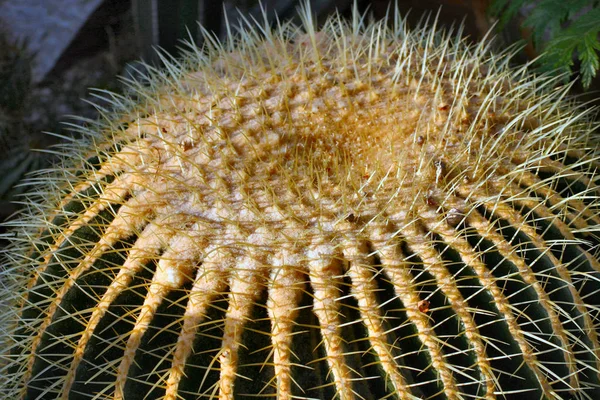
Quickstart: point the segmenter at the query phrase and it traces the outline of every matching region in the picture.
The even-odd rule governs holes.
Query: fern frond
[[[538,68],[542,71],[553,71],[557,74],[564,74],[565,79],[572,76],[576,58],[581,64],[579,70],[583,87],[587,89],[596,75],[600,63],[599,59],[600,45],[600,9],[598,3],[586,0],[563,1],[559,0],[544,0],[536,3],[523,21],[523,27],[531,28],[531,40],[536,49],[543,52],[542,56],[537,61]],[[506,28],[509,22],[523,9],[528,6],[525,0],[496,0],[491,5],[488,11],[490,15],[499,18],[498,28],[502,30]]]

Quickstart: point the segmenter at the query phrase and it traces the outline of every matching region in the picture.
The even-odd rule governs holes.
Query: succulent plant
[[[27,43],[20,42],[11,38],[9,34],[0,27],[0,109],[10,112],[18,112],[23,109],[30,93],[31,79],[31,68],[32,58],[27,48]]]
[[[257,23],[222,43],[209,39],[204,49],[190,48],[182,61],[169,60],[165,70],[152,70],[147,85],[131,81],[132,97],[113,96],[114,109],[84,130],[89,142],[66,149],[63,163],[37,178],[48,182],[29,196],[28,209],[13,221],[2,274],[0,393],[6,399],[177,399],[271,397],[282,399],[423,399],[514,398],[525,395],[535,399],[600,398],[599,324],[600,300],[598,150],[591,110],[566,98],[566,88],[556,88],[557,77],[535,76],[510,66],[511,51],[492,55],[488,40],[474,46],[463,41],[461,31],[440,31],[431,20],[410,31],[396,11],[391,24],[366,22],[356,11],[349,23],[334,15],[317,31],[307,8],[302,28],[283,23],[276,31]]]

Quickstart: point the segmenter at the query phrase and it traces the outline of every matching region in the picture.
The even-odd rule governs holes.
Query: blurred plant
[[[31,66],[32,58],[26,49],[26,43],[17,42],[9,39],[8,35],[4,32],[0,31],[0,108],[6,109],[14,112],[23,108],[31,85]]]
[[[22,123],[24,111],[27,105],[31,91],[31,70],[32,58],[27,49],[26,43],[19,42],[12,40],[6,32],[0,30],[0,220],[4,219],[12,210],[9,203],[15,193],[14,185],[25,173],[39,167],[37,157],[23,148],[28,139]]]
[[[275,28],[277,17],[281,20],[288,20],[295,19],[299,23],[297,12],[299,7],[305,0],[172,0],[168,1],[154,0],[132,0],[132,9],[138,42],[142,58],[145,62],[155,65],[161,65],[161,60],[155,49],[159,48],[173,56],[178,56],[178,48],[182,42],[191,40],[200,46],[206,32],[222,39],[226,33],[224,14],[227,14],[233,32],[241,28],[254,19],[260,20],[264,19],[263,12],[270,24]],[[309,0],[312,9],[317,17],[324,17],[335,10],[342,11],[349,8],[354,0]],[[130,70],[145,69],[139,65],[132,65]]]
[[[600,1],[594,0],[541,0],[533,2],[529,0],[493,0],[488,10],[490,15],[498,18],[498,28],[503,31],[522,11],[526,9],[522,27],[531,29],[531,42],[537,53],[542,53],[536,62],[541,71],[553,71],[558,74],[564,73],[565,79],[573,76],[576,59],[579,63],[578,70],[582,84],[585,89],[589,88],[600,66],[599,56],[600,48]]]
[[[221,20],[221,15],[223,8],[223,1],[219,0],[204,1],[200,0],[173,0],[168,2],[157,0],[132,0],[132,10],[142,57],[147,62],[156,64],[160,61],[155,48],[160,48],[174,55],[180,39],[189,39],[190,35],[195,40],[198,36],[198,21],[209,30],[218,30],[218,25]],[[199,21],[201,15],[206,17]]]

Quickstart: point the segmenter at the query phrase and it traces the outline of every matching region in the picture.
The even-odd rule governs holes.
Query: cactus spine
[[[566,89],[551,89],[556,81],[509,67],[510,54],[490,54],[486,42],[476,46],[465,44],[459,31],[439,31],[433,22],[409,31],[396,11],[392,24],[366,23],[356,12],[349,23],[334,15],[319,31],[305,8],[303,26],[282,25],[275,33],[263,25],[251,26],[224,44],[211,40],[204,50],[191,48],[182,62],[170,61],[164,71],[154,71],[145,85],[132,81],[133,97],[113,96],[115,109],[84,130],[90,141],[67,148],[63,164],[32,178],[48,182],[28,199],[28,210],[15,220],[3,266],[1,334],[0,392],[6,399],[176,399],[268,397],[283,399],[329,399],[514,398],[523,394],[538,399],[600,398],[599,293],[600,289],[598,152],[589,111],[565,98]]]

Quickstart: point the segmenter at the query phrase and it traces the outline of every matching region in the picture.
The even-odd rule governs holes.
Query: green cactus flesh
[[[348,23],[334,16],[318,31],[305,9],[303,26],[282,25],[275,33],[262,26],[248,28],[224,44],[209,40],[203,50],[191,48],[181,61],[170,61],[164,70],[151,72],[144,84],[131,80],[131,97],[112,96],[114,109],[83,129],[89,140],[64,149],[64,163],[29,179],[39,184],[25,203],[26,211],[12,221],[1,279],[0,394],[4,399],[231,399],[255,397],[286,399],[486,399],[523,397],[542,399],[600,398],[600,298],[598,148],[590,110],[570,101],[552,79],[509,66],[510,54],[493,55],[485,45],[465,44],[460,31],[444,32],[428,25],[408,31],[397,12],[391,24],[365,23],[358,14]]]

